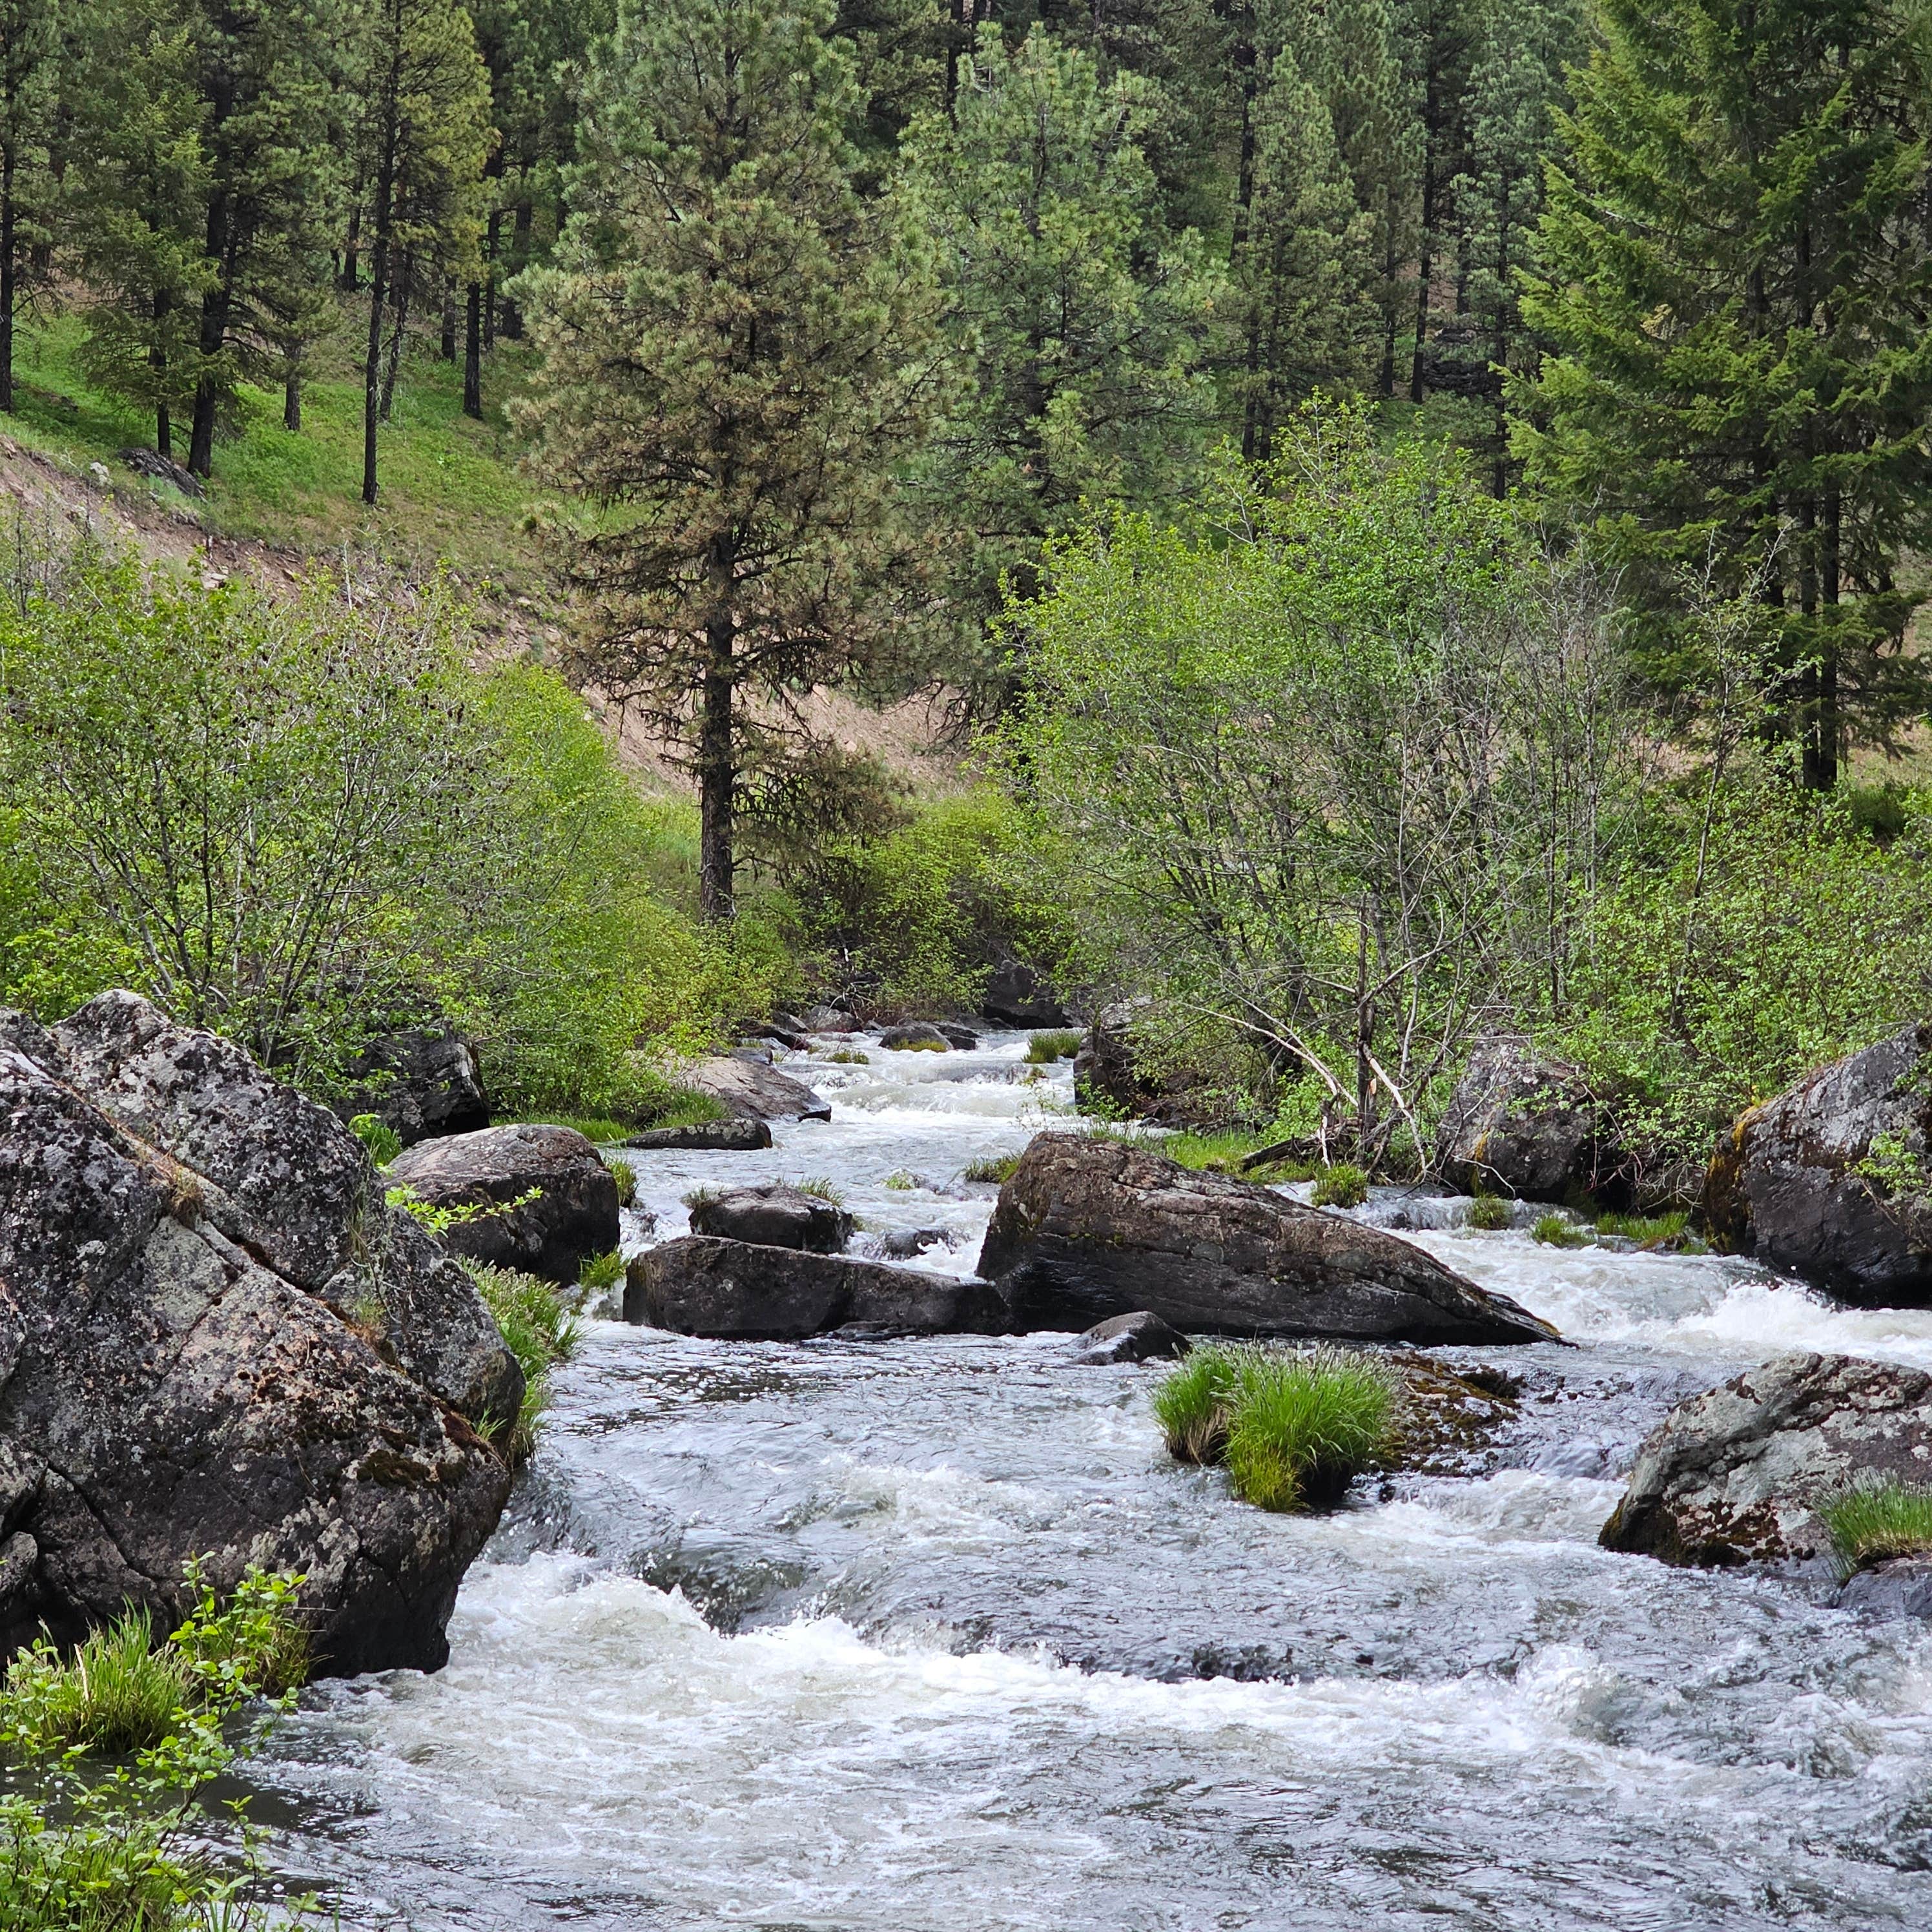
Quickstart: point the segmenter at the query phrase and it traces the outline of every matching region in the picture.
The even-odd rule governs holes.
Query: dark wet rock
[[[334,1104],[334,1112],[345,1121],[364,1114],[373,1114],[394,1131],[406,1148],[425,1138],[476,1132],[490,1125],[490,1113],[476,1052],[467,1041],[446,1026],[428,1023],[388,1032],[368,1042],[346,1070],[355,1088]]]
[[[1103,1365],[1178,1357],[1186,1353],[1190,1346],[1188,1338],[1152,1312],[1139,1310],[1111,1318],[1091,1328],[1077,1338],[1074,1360],[1084,1365]]]
[[[936,1023],[936,1028],[953,1049],[962,1051],[973,1051],[980,1044],[980,1035],[970,1028],[956,1023],[941,1022]]]
[[[203,482],[183,464],[147,446],[131,446],[118,452],[120,460],[130,470],[156,481],[168,483],[189,497],[199,500],[206,496]]]
[[[1720,1144],[1707,1178],[1704,1213],[1714,1232],[1732,1246],[1859,1306],[1932,1306],[1932,1022],[1915,1024],[1868,1048],[1823,1067],[1768,1103],[1743,1115]]]
[[[230,1587],[250,1561],[307,1573],[301,1601],[324,1670],[438,1666],[459,1580],[496,1523],[510,1487],[507,1468],[470,1426],[514,1417],[523,1380],[466,1275],[411,1222],[382,1206],[381,1184],[360,1144],[330,1112],[277,1084],[234,1043],[176,1024],[134,994],[110,993],[51,1030],[8,1016],[0,1029],[0,1643],[11,1649],[42,1622],[66,1640],[133,1602],[170,1621],[182,1612],[182,1565],[200,1554],[217,1587]]]
[[[1451,1368],[1424,1354],[1401,1351],[1387,1358],[1400,1380],[1401,1398],[1396,1414],[1394,1445],[1382,1464],[1387,1469],[1432,1474],[1474,1474],[1501,1432],[1520,1415],[1521,1379],[1497,1367],[1484,1365]]]
[[[1910,1616],[1932,1620],[1932,1556],[1896,1558],[1858,1571],[1844,1584],[1834,1600],[1838,1606],[1876,1618],[1893,1618]]]
[[[1305,1207],[1232,1177],[1190,1172],[1144,1148],[1078,1135],[1036,1136],[999,1196],[979,1261],[979,1273],[1002,1286],[1020,1330],[1082,1328],[1112,1315],[1146,1309],[1188,1332],[1478,1343],[1556,1340],[1555,1331],[1507,1298],[1485,1291],[1409,1243],[1346,1217]]]
[[[743,1038],[771,1041],[793,1052],[807,1051],[812,1044],[808,1030],[800,1020],[782,1014],[769,1023],[748,1024],[740,1030]]]
[[[502,1209],[452,1227],[440,1238],[450,1251],[490,1264],[523,1270],[557,1282],[574,1282],[584,1259],[617,1247],[620,1231],[616,1182],[592,1143],[573,1129],[538,1124],[518,1124],[421,1143],[398,1156],[386,1172],[386,1180],[436,1207]]]
[[[1478,1043],[1445,1111],[1437,1143],[1436,1165],[1447,1181],[1464,1192],[1499,1194],[1552,1203],[1626,1190],[1624,1157],[1608,1117],[1580,1069],[1538,1053],[1527,1040],[1508,1036]]]
[[[734,1055],[715,1056],[678,1070],[679,1083],[715,1100],[734,1117],[761,1120],[789,1118],[830,1120],[830,1107],[808,1086],[773,1067]]]
[[[983,1017],[997,1024],[1016,1028],[1064,1028],[1072,1024],[1068,1014],[1032,968],[1017,960],[1008,960],[995,967],[982,998],[981,1010]]]
[[[1213,1124],[1220,1110],[1204,1075],[1190,1069],[1170,1069],[1154,1075],[1138,1064],[1126,1022],[1129,1008],[1116,1006],[1096,1016],[1083,1037],[1072,1062],[1076,1102],[1081,1111],[1118,1118],[1130,1118],[1168,1126],[1200,1126]]]
[[[951,1043],[940,1028],[926,1022],[917,1022],[886,1028],[880,1036],[880,1048],[892,1051],[950,1051]]]
[[[854,1217],[834,1203],[783,1184],[736,1188],[694,1198],[690,1210],[691,1229],[694,1234],[823,1254],[841,1253],[854,1229]]]
[[[752,1151],[769,1148],[772,1144],[770,1127],[764,1120],[737,1117],[695,1125],[652,1129],[628,1136],[621,1143],[626,1148],[646,1151],[711,1150],[715,1151]]]
[[[945,1230],[936,1228],[896,1231],[886,1234],[879,1243],[879,1252],[884,1258],[895,1260],[910,1259],[932,1246],[946,1245],[948,1238]]]
[[[794,1340],[860,1325],[878,1334],[958,1332],[998,1334],[1007,1327],[1004,1300],[986,1284],[886,1267],[875,1262],[694,1235],[647,1251],[626,1286],[625,1319],[689,1334],[721,1338]]]
[[[1824,1527],[1811,1507],[1818,1496],[1858,1475],[1893,1476],[1919,1483],[1932,1478],[1932,1376],[1918,1370],[1840,1355],[1785,1354],[1676,1406],[1641,1445],[1627,1491],[1599,1538],[1604,1548],[1654,1556],[1679,1567],[1819,1558],[1829,1546]]]

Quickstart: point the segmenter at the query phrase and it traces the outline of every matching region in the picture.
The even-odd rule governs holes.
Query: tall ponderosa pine
[[[856,194],[847,134],[858,106],[848,55],[826,39],[831,8],[820,0],[628,0],[590,77],[568,222],[553,267],[533,271],[520,289],[543,362],[519,418],[536,436],[540,471],[592,506],[574,548],[577,571],[596,602],[586,670],[680,750],[699,783],[702,909],[714,920],[732,912],[740,805],[813,758],[798,702],[803,693],[863,673],[892,630],[891,587],[912,568],[914,540],[896,527],[890,485],[894,464],[915,443],[934,362],[930,282],[889,206]]]
[[[58,67],[61,51],[58,0],[0,0],[0,410],[14,410],[14,328],[35,254],[50,243],[52,193],[49,151],[58,100]]]
[[[1932,232],[1928,232],[1926,134],[1932,110],[1916,6],[1874,0],[1600,0],[1598,46],[1585,72],[1538,233],[1540,269],[1523,298],[1524,316],[1560,349],[1520,394],[1543,424],[1517,432],[1536,485],[1587,506],[1634,563],[1656,566],[1661,590],[1674,566],[1717,556],[1741,586],[1754,568],[1768,572],[1768,619],[1785,673],[1780,692],[1809,785],[1830,789],[1846,737],[1876,737],[1927,701],[1924,673],[1897,648],[1918,596],[1898,582],[1900,556],[1931,544]]]

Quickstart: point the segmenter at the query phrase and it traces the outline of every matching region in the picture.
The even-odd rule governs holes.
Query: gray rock
[[[858,1030],[858,1020],[852,1013],[840,1008],[822,1004],[808,1007],[800,1018],[805,1030],[814,1034],[848,1034]]]
[[[1843,1585],[1835,1599],[1837,1606],[1878,1618],[1913,1617],[1932,1620],[1932,1557],[1918,1556],[1894,1559],[1857,1572]]]
[[[889,1268],[874,1262],[694,1235],[667,1244],[640,1256],[627,1283],[624,1318],[634,1323],[710,1337],[789,1340],[861,1325],[878,1334],[999,1333],[1006,1327],[1004,1301],[987,1284]]]
[[[1621,1186],[1625,1161],[1606,1113],[1579,1069],[1537,1053],[1527,1040],[1507,1036],[1479,1042],[1448,1105],[1438,1136],[1436,1160],[1444,1180],[1464,1192],[1508,1195],[1526,1200],[1557,1202]]]
[[[1838,1355],[1792,1354],[1780,1356],[1673,1408],[1640,1446],[1628,1491],[1600,1532],[1602,1546],[1688,1567],[1820,1558],[1829,1547],[1826,1532],[1811,1504],[1820,1495],[1858,1474],[1893,1475],[1912,1481],[1932,1480],[1932,1376],[1920,1370]]]
[[[981,1010],[983,1017],[997,1024],[1014,1028],[1064,1028],[1072,1024],[1069,1016],[1032,968],[1017,960],[1008,960],[995,967],[982,996]]]
[[[370,1041],[346,1070],[357,1086],[334,1104],[334,1111],[345,1122],[362,1114],[374,1114],[395,1132],[406,1148],[424,1138],[478,1131],[490,1125],[490,1113],[476,1053],[468,1042],[446,1026],[426,1024],[394,1030]]]
[[[1932,1022],[1921,1022],[1820,1070],[1763,1106],[1744,1114],[1718,1148],[1707,1180],[1704,1213],[1713,1230],[1739,1250],[1800,1276],[1844,1300],[1862,1306],[1932,1306]]]
[[[934,1227],[916,1229],[895,1231],[886,1234],[879,1244],[879,1252],[885,1258],[896,1260],[910,1259],[932,1246],[946,1245],[946,1231]]]
[[[422,1142],[399,1155],[386,1172],[386,1179],[438,1208],[501,1207],[535,1192],[534,1200],[452,1227],[440,1238],[450,1251],[490,1264],[523,1270],[562,1283],[574,1282],[584,1259],[616,1248],[620,1237],[616,1183],[592,1143],[573,1130],[552,1125],[519,1124]]]
[[[120,460],[130,470],[153,480],[169,483],[187,496],[198,500],[205,496],[206,490],[201,480],[182,464],[147,446],[131,446],[118,452]]]
[[[1074,1360],[1084,1365],[1100,1365],[1178,1357],[1186,1353],[1190,1346],[1188,1338],[1150,1311],[1140,1310],[1113,1317],[1091,1328],[1078,1338]]]
[[[823,1254],[837,1254],[843,1250],[854,1228],[854,1217],[836,1204],[782,1183],[730,1190],[694,1201],[689,1215],[693,1234]]]
[[[936,1029],[954,1050],[970,1051],[976,1049],[980,1044],[980,1035],[970,1028],[955,1023],[942,1022],[936,1023]]]
[[[999,1195],[979,1262],[979,1273],[1002,1287],[1019,1329],[1080,1328],[1113,1315],[1145,1310],[1190,1332],[1480,1343],[1557,1340],[1555,1330],[1507,1298],[1485,1291],[1410,1244],[1349,1218],[1296,1204],[1264,1189],[1221,1175],[1192,1172],[1142,1147],[1077,1135],[1036,1136]]]
[[[770,1126],[764,1120],[737,1117],[697,1125],[648,1130],[626,1138],[622,1144],[626,1148],[648,1151],[702,1150],[748,1151],[767,1149],[773,1144]]]
[[[892,1051],[951,1051],[951,1042],[940,1028],[926,1022],[919,1022],[887,1028],[880,1034],[880,1044],[882,1048]]]
[[[709,1096],[736,1117],[764,1120],[787,1118],[830,1120],[831,1108],[808,1087],[775,1068],[728,1055],[712,1057],[677,1070],[676,1076],[681,1084]]]
[[[211,1581],[229,1588],[250,1561],[308,1574],[300,1601],[324,1671],[437,1666],[448,1654],[443,1632],[463,1572],[494,1529],[510,1488],[508,1469],[470,1425],[514,1417],[523,1379],[466,1275],[412,1224],[382,1207],[380,1182],[359,1143],[328,1111],[279,1086],[234,1044],[173,1024],[140,998],[104,994],[55,1030],[4,1019],[0,1028],[0,1643],[10,1650],[43,1622],[64,1641],[133,1602],[168,1620],[181,1615],[184,1559],[206,1556]]]

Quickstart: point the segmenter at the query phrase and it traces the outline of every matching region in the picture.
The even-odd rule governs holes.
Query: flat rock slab
[[[1880,1619],[1912,1616],[1932,1621],[1932,1556],[1900,1558],[1859,1570],[1844,1583],[1835,1599],[1837,1606]]]
[[[821,1254],[836,1255],[843,1251],[855,1227],[854,1216],[835,1204],[782,1183],[730,1190],[715,1195],[694,1197],[689,1213],[693,1234]]]
[[[770,1127],[765,1120],[736,1117],[700,1124],[647,1130],[628,1137],[621,1143],[626,1148],[644,1151],[754,1151],[770,1148],[773,1142]]]
[[[1346,1217],[1311,1209],[1232,1178],[1191,1172],[1140,1145],[1057,1133],[1036,1136],[1000,1194],[980,1258],[979,1274],[1001,1286],[1019,1329],[1082,1328],[1115,1315],[1146,1310],[1184,1331],[1255,1336],[1481,1344],[1557,1340],[1556,1330],[1507,1298],[1485,1290],[1410,1244]]]
[[[843,1256],[821,1255],[700,1235],[674,1240],[636,1258],[627,1281],[624,1312],[626,1321],[688,1334],[721,1339],[794,1340],[861,1324],[879,1334],[1000,1333],[1007,1328],[1004,1302],[987,1284],[943,1277]]]
[[[789,1118],[830,1120],[831,1107],[806,1084],[767,1064],[730,1055],[717,1055],[680,1068],[675,1075],[680,1084],[710,1097],[735,1117],[764,1120]]]
[[[1604,1548],[1653,1556],[1674,1565],[1708,1567],[1815,1558],[1826,1554],[1829,1543],[1812,1500],[1856,1475],[1894,1476],[1912,1483],[1932,1480],[1932,1376],[1914,1369],[1842,1356],[1804,1353],[1783,1355],[1675,1407],[1640,1446],[1628,1490],[1600,1534]]]

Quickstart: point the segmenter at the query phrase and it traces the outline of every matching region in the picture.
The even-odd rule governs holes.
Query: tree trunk
[[[484,248],[484,278],[486,298],[483,322],[483,346],[486,350],[494,347],[496,330],[496,266],[501,232],[502,209],[493,207],[488,217]]]
[[[1256,148],[1254,116],[1258,84],[1253,9],[1251,4],[1243,8],[1233,59],[1240,76],[1241,122],[1230,265],[1238,275],[1242,272],[1244,254],[1250,250]],[[1247,460],[1265,453],[1269,426],[1264,422],[1261,383],[1261,319],[1258,290],[1250,286],[1244,356],[1246,389],[1243,411],[1242,454]]]
[[[453,363],[456,358],[457,304],[455,283],[452,277],[445,280],[441,317],[440,356],[443,361]]]
[[[364,365],[364,472],[362,496],[365,505],[374,506],[378,495],[376,440],[380,411],[380,382],[383,318],[386,302],[397,130],[392,100],[379,164],[374,208],[374,238],[371,257],[371,285]]]
[[[471,282],[466,290],[463,413],[481,422],[483,418],[481,369],[484,290],[481,283]]]
[[[0,411],[11,412],[14,407],[14,322],[16,303],[16,212],[14,189],[16,164],[16,147],[10,140],[0,144]]]
[[[1431,57],[1427,62],[1424,121],[1424,154],[1414,342],[1412,356],[1409,394],[1411,404],[1419,406],[1425,400],[1424,358],[1433,267],[1434,232],[1438,215],[1436,169],[1437,123],[1440,115],[1439,75],[1436,60]]]
[[[158,388],[164,382],[166,368],[166,355],[160,334],[171,309],[169,292],[163,290],[154,293],[151,307],[157,334],[149,351],[149,364],[163,381],[158,383]],[[164,391],[156,401],[156,450],[161,457],[172,459],[172,416]]]
[[[735,781],[734,700],[736,673],[734,657],[735,622],[730,606],[729,560],[712,568],[714,595],[719,598],[706,628],[706,658],[703,680],[698,759],[700,814],[700,910],[703,920],[712,924],[729,921],[734,912],[734,796]]]
[[[514,211],[512,258],[518,270],[526,266],[532,218],[532,206],[527,199],[518,202]],[[502,303],[500,330],[506,340],[520,340],[524,332],[520,306],[506,298]]]
[[[358,253],[362,216],[362,181],[358,178],[352,192],[354,196],[350,212],[338,285],[344,292],[353,292],[359,284]]]
[[[413,273],[413,254],[406,251],[400,260],[394,280],[393,310],[394,322],[386,356],[380,404],[380,420],[386,424],[391,418],[394,395],[406,332]]]
[[[298,365],[292,359],[285,374],[283,423],[285,431],[299,434],[302,426],[301,376]]]

